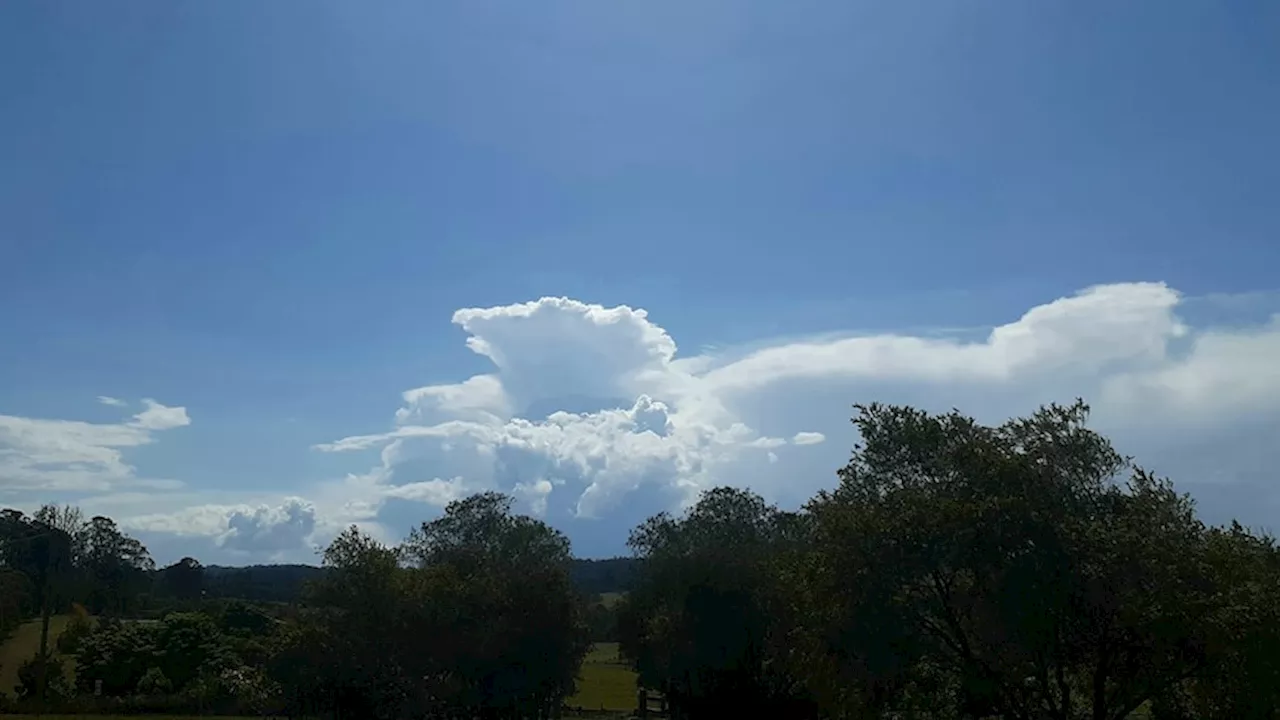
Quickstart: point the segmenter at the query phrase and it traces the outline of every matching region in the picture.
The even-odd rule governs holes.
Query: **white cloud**
[[[98,396],[97,399],[99,403],[110,406],[117,407],[126,407],[127,403],[125,401],[109,396]]]
[[[221,544],[227,548],[253,553],[263,552],[272,553],[296,550],[304,544],[316,528],[315,506],[299,498],[289,498],[283,504],[276,506],[261,506],[248,510],[235,511],[227,519],[228,531],[221,539]]]
[[[798,432],[793,436],[792,443],[796,445],[812,445],[824,442],[826,438],[824,434],[819,432]]]
[[[148,398],[142,401],[145,407],[143,411],[135,415],[130,425],[136,427],[151,430],[163,430],[186,426],[191,423],[184,407],[168,407]]]
[[[853,402],[907,402],[940,411],[956,406],[992,423],[1050,401],[1067,402],[1080,395],[1093,403],[1098,422],[1125,449],[1128,439],[1158,455],[1164,450],[1140,438],[1156,412],[1160,423],[1229,423],[1280,413],[1280,322],[1231,329],[1193,328],[1177,315],[1182,296],[1161,283],[1127,283],[1093,287],[1039,306],[973,340],[892,334],[826,337],[761,346],[745,354],[726,352],[677,359],[675,341],[643,311],[624,306],[611,308],[555,297],[511,306],[458,310],[453,320],[468,333],[467,347],[493,361],[495,371],[455,384],[435,385],[406,392],[393,429],[316,445],[323,452],[347,452],[382,448],[382,462],[370,472],[370,493],[443,505],[460,488],[495,488],[514,493],[538,513],[562,507],[579,516],[606,516],[642,487],[670,489],[685,500],[714,483],[747,484],[770,497],[798,500],[831,482],[853,439],[848,420]],[[824,444],[833,433],[844,441]]]
[[[1189,350],[1184,357],[1141,372],[1119,373],[1103,382],[1102,399],[1106,404],[1138,409],[1146,416],[1146,421],[1164,424],[1171,422],[1214,423],[1247,413],[1266,412],[1280,407],[1280,316],[1276,316],[1266,325],[1246,329],[1208,330],[1194,337]]]
[[[899,380],[921,382],[1002,383],[1054,374],[1089,378],[1117,363],[1132,363],[1144,368],[1167,360],[1168,344],[1188,331],[1173,312],[1180,295],[1161,283],[1138,283],[1094,287],[1029,310],[1017,321],[994,328],[983,342],[963,342],[955,339],[902,336],[891,334],[809,342],[799,342],[767,348],[704,374],[702,380],[719,392],[747,389],[798,378]]]
[[[901,333],[824,335],[679,357],[674,339],[642,310],[624,307],[608,308],[563,298],[456,312],[453,321],[468,333],[467,345],[494,364],[490,372],[404,391],[400,409],[389,407],[386,426],[314,446],[324,453],[370,453],[367,469],[299,491],[236,496],[227,491],[146,492],[167,482],[147,479],[125,461],[129,449],[152,442],[160,432],[190,423],[186,411],[145,400],[139,414],[115,424],[0,416],[0,493],[57,489],[94,493],[85,510],[107,510],[127,528],[194,543],[238,557],[310,559],[308,551],[351,522],[389,542],[451,501],[490,488],[514,494],[520,507],[574,532],[572,517],[605,519],[594,525],[624,538],[634,516],[692,499],[699,490],[719,484],[749,486],[775,501],[794,506],[822,487],[830,487],[855,438],[849,420],[854,402],[902,402],[941,412],[956,406],[988,423],[1029,412],[1042,403],[1084,397],[1094,407],[1094,425],[1114,438],[1120,449],[1197,494],[1211,510],[1257,522],[1280,510],[1280,492],[1269,481],[1280,453],[1280,316],[1258,322],[1262,294],[1246,303],[1251,321],[1197,325],[1182,318],[1203,299],[1186,299],[1161,283],[1129,283],[1095,287],[1039,305],[988,331],[948,336]],[[1237,304],[1216,297],[1212,303],[1219,316]]]
[[[448,480],[437,479],[413,482],[402,485],[387,488],[382,496],[424,502],[435,506],[442,507],[455,500],[462,499],[480,488],[469,486],[461,477]]]
[[[298,497],[286,497],[277,501],[255,504],[205,504],[188,506],[177,511],[128,516],[121,521],[122,526],[131,530],[210,540],[216,546],[239,554],[272,558],[291,555],[312,547],[311,541],[318,528],[315,505]]]
[[[407,422],[414,420],[422,421],[429,415],[436,417],[462,417],[485,419],[507,415],[510,411],[509,400],[501,383],[495,375],[479,375],[457,384],[427,386],[405,391],[402,396],[407,406],[397,412],[397,422]]]
[[[536,517],[545,515],[547,508],[547,499],[553,488],[553,484],[545,479],[537,479],[536,481],[525,483],[518,483],[511,489],[511,494],[525,502],[527,506],[527,512]]]
[[[168,407],[147,399],[146,409],[129,422],[113,423],[93,423],[71,420],[45,419],[0,415],[0,496],[22,492],[104,491],[131,487],[172,488],[180,484],[172,480],[139,477],[132,466],[125,461],[124,451],[154,442],[156,432],[190,424],[184,407]]]

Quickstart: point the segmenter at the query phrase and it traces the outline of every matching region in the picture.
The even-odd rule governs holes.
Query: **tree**
[[[449,504],[442,518],[422,524],[400,548],[387,547],[353,527],[339,535],[323,554],[326,571],[308,591],[306,611],[285,634],[271,662],[271,675],[282,684],[293,708],[304,714],[328,711],[363,717],[431,716],[539,719],[554,716],[574,686],[574,678],[589,645],[582,608],[571,580],[569,543],[562,534],[531,518],[510,514],[511,498],[486,493]]]
[[[96,683],[102,681],[101,692],[107,696],[122,696],[132,694],[149,668],[158,665],[156,654],[158,650],[155,627],[141,623],[123,622],[113,618],[100,619],[93,631],[83,639],[76,660],[76,682],[82,692],[94,692]]]
[[[427,694],[432,703],[455,709],[475,709],[491,717],[544,718],[558,712],[564,698],[573,692],[577,672],[589,647],[584,608],[571,580],[571,550],[566,536],[535,519],[511,514],[511,497],[486,492],[448,505],[443,516],[416,529],[401,548],[402,559],[416,571],[411,576],[411,594],[423,601],[413,603],[409,623],[437,640],[429,651],[416,653],[411,665],[429,679]]]
[[[38,523],[66,534],[70,539],[70,554],[69,561],[72,566],[79,566],[83,560],[85,549],[87,522],[85,522],[83,512],[77,506],[52,504],[42,506],[33,519]]]
[[[901,706],[920,696],[931,705],[946,697],[959,716],[1118,720],[1203,669],[1219,595],[1205,564],[1205,533],[1189,500],[1165,482],[1136,469],[1125,484],[1118,477],[1129,465],[1105,439],[1085,427],[1086,405],[1045,407],[1030,417],[988,428],[957,412],[935,416],[911,408],[876,405],[861,407],[854,421],[862,438],[833,493],[821,493],[808,507],[815,519],[814,556],[808,567],[806,664],[832,715],[852,715],[869,707]]]
[[[1207,566],[1214,575],[1221,597],[1215,611],[1215,632],[1210,638],[1202,671],[1180,683],[1176,689],[1153,699],[1153,716],[1159,720],[1273,720],[1280,717],[1280,551],[1272,537],[1256,535],[1236,523],[1224,528],[1213,528],[1208,534]]]
[[[11,631],[19,625],[31,604],[32,591],[29,578],[24,574],[16,570],[0,567],[0,641],[7,637]]]
[[[755,715],[785,717],[811,717],[817,710],[793,676],[776,660],[785,652],[787,608],[779,582],[782,562],[796,550],[804,532],[803,518],[777,510],[752,493],[728,488],[709,490],[682,519],[659,513],[634,530],[629,543],[641,562],[632,591],[620,609],[619,628],[622,652],[636,665],[642,685],[664,691],[677,713],[693,718]]]
[[[402,670],[402,658],[411,642],[430,643],[429,636],[408,634],[402,617],[406,609],[402,573],[395,548],[386,547],[353,526],[336,537],[324,552],[324,567],[329,571],[319,578],[305,596],[310,607],[293,631],[287,634],[272,664],[272,675],[281,682],[297,709],[306,711],[335,710],[347,715],[376,718],[396,717],[406,704],[413,677]]]
[[[229,644],[212,618],[202,613],[171,613],[157,626],[154,641],[160,666],[175,689],[181,690],[203,672],[216,674],[237,664]]]
[[[94,516],[85,529],[84,552],[84,565],[92,583],[87,605],[97,614],[107,613],[120,614],[126,610],[130,602],[144,587],[155,564],[141,542],[122,533],[112,519],[102,516]]]
[[[45,669],[51,658],[49,647],[49,627],[54,605],[72,569],[73,541],[68,533],[44,521],[57,518],[56,508],[45,506],[35,518],[28,518],[21,512],[14,510],[0,511],[0,550],[4,565],[21,573],[28,579],[35,601],[41,615],[41,629],[39,650],[34,660],[33,670],[37,697],[43,706]]]
[[[159,573],[160,586],[175,598],[188,601],[201,599],[204,587],[204,568],[198,560],[190,557],[185,557],[175,563],[162,569]]]

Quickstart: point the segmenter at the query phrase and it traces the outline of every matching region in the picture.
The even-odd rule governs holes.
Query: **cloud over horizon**
[[[831,481],[851,442],[823,443],[830,436],[851,440],[850,404],[872,400],[913,403],[935,411],[957,407],[991,423],[1045,404],[1083,397],[1094,407],[1095,426],[1112,434],[1122,449],[1132,446],[1148,453],[1138,459],[1177,476],[1179,468],[1163,466],[1160,432],[1185,447],[1187,431],[1204,424],[1275,423],[1280,397],[1280,321],[1234,328],[1191,327],[1178,315],[1182,295],[1160,282],[1098,285],[1029,309],[1020,317],[972,340],[880,333],[778,343],[735,356],[732,352],[680,358],[674,339],[641,308],[600,306],[556,296],[514,305],[458,310],[452,320],[467,333],[467,347],[491,360],[496,369],[455,383],[408,389],[390,430],[317,444],[321,452],[381,451],[380,462],[360,479],[393,495],[408,496],[401,488],[433,483],[523,493],[539,489],[526,509],[536,512],[559,507],[560,517],[601,518],[643,487],[661,488],[679,503],[718,483],[749,485],[771,499],[794,503]],[[574,405],[573,412],[530,413],[518,409],[557,407],[557,403]],[[457,494],[412,494],[424,502],[439,504]],[[1221,458],[1217,477],[1230,482],[1229,459]]]
[[[854,440],[849,418],[853,402],[899,402],[939,411],[956,407],[992,424],[1042,405],[1082,397],[1093,406],[1093,425],[1142,463],[1195,493],[1213,522],[1234,514],[1258,524],[1280,507],[1280,492],[1269,483],[1280,424],[1280,315],[1262,322],[1195,325],[1184,318],[1187,300],[1162,282],[1099,285],[1038,305],[981,336],[964,339],[893,333],[831,335],[683,357],[671,335],[642,309],[596,305],[562,297],[454,312],[453,323],[466,333],[466,346],[492,363],[492,370],[459,381],[404,390],[399,407],[388,404],[386,427],[316,443],[318,456],[369,454],[368,470],[250,499],[187,492],[155,493],[117,504],[121,524],[151,533],[207,539],[209,547],[248,557],[299,557],[349,522],[394,541],[403,535],[408,514],[419,520],[468,493],[494,488],[515,495],[522,510],[545,517],[576,539],[614,534],[616,547],[636,514],[681,506],[715,484],[749,486],[769,499],[792,507],[833,481]],[[185,411],[146,400],[131,421],[108,425],[0,416],[0,468],[7,469],[0,492],[33,492],[54,486],[107,497],[144,481],[122,459],[122,449],[153,441],[154,434],[191,423]]]

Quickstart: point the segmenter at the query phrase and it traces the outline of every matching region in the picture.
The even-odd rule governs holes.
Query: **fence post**
[[[641,687],[638,691],[637,701],[638,707],[638,717],[643,718],[648,718],[648,697],[647,690]]]

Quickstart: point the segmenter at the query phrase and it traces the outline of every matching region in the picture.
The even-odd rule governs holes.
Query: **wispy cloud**
[[[172,480],[140,477],[123,456],[126,450],[154,442],[156,432],[190,424],[185,408],[165,406],[152,400],[146,400],[146,409],[127,422],[111,423],[92,423],[74,420],[46,419],[0,415],[0,495],[14,495],[21,492],[107,491],[131,487],[172,488],[179,484]],[[104,404],[119,406],[125,403],[116,401]]]

